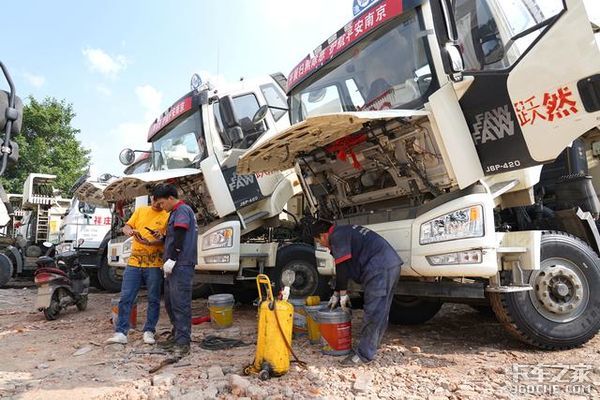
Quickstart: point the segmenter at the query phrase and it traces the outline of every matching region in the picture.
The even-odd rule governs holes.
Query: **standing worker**
[[[161,270],[163,251],[163,243],[160,237],[166,230],[169,213],[163,210],[154,198],[149,206],[138,207],[123,228],[123,234],[133,238],[131,253],[124,273],[118,310],[118,317],[114,336],[108,339],[107,343],[117,343],[126,344],[131,310],[142,283],[147,286],[148,301],[147,316],[144,328],[143,341],[147,344],[155,344],[154,335],[160,312],[160,299],[163,274]]]
[[[334,225],[330,222],[325,220],[316,220],[311,227],[311,234],[317,242],[330,249],[336,264],[336,285],[334,293],[329,302],[330,308],[335,308],[338,304],[343,308],[349,307],[350,303],[347,288],[349,278],[361,284],[364,292],[364,314],[359,343],[355,352],[342,361],[342,365],[349,366],[364,364],[373,360],[387,327],[390,309],[394,294],[394,288],[398,280],[403,261],[389,243],[381,236],[365,227],[354,225]]]
[[[178,199],[178,195],[176,187],[170,184],[160,184],[153,189],[153,196],[165,210],[170,211],[164,244],[165,248],[163,258],[164,262],[163,269],[165,278],[164,293],[166,309],[173,327],[171,337],[161,345],[172,350],[175,356],[180,358],[188,354],[190,350],[192,311],[191,313],[192,289],[195,266],[197,262],[197,224],[195,215],[192,209],[182,201]]]

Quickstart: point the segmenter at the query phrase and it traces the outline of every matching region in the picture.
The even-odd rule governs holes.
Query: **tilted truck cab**
[[[165,182],[173,183],[178,188],[181,198],[194,209],[199,224],[197,281],[206,285],[221,284],[240,286],[246,282],[253,282],[258,273],[269,272],[276,282],[283,269],[294,269],[298,277],[292,295],[307,296],[327,287],[319,278],[315,264],[314,247],[299,242],[295,215],[301,214],[301,186],[293,168],[265,173],[241,175],[236,172],[238,160],[253,144],[261,142],[289,127],[285,89],[285,78],[278,74],[254,80],[246,80],[234,88],[212,88],[208,83],[198,86],[173,104],[163,115],[155,120],[148,133],[152,163],[150,172],[125,176],[110,184],[102,193],[107,201],[117,203],[149,194],[155,185]],[[132,161],[135,156],[133,151],[123,151],[122,156],[124,162]]]
[[[589,180],[563,176],[556,184],[573,183],[572,195],[558,194],[560,207],[549,208],[540,179],[541,170],[577,139],[583,139],[585,151],[591,152],[590,138],[600,122],[600,54],[581,0],[509,2],[494,0],[439,0],[409,1],[390,0],[377,2],[329,38],[291,72],[288,80],[292,127],[254,146],[239,160],[238,173],[267,172],[295,167],[313,216],[328,218],[342,224],[365,225],[383,235],[405,260],[389,319],[395,323],[421,323],[434,316],[444,301],[490,303],[501,322],[520,339],[540,348],[557,349],[575,347],[591,339],[600,328],[600,266],[596,217],[589,206],[599,202]],[[333,274],[333,264],[327,252],[316,251],[321,273]]]

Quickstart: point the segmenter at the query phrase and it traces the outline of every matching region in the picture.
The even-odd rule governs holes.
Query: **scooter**
[[[75,305],[79,311],[84,311],[87,307],[90,280],[85,270],[80,264],[77,249],[82,243],[81,239],[76,250],[63,253],[57,255],[54,245],[48,241],[42,244],[48,249],[45,255],[38,258],[36,262],[37,266],[34,277],[35,282],[38,289],[35,307],[38,311],[43,311],[45,317],[48,321],[57,319],[60,312],[70,306]]]

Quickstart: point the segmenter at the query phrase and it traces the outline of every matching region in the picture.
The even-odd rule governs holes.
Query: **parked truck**
[[[235,290],[244,288],[244,283],[252,284],[259,273],[267,272],[277,281],[285,269],[296,271],[296,280],[292,290],[293,297],[328,291],[326,278],[321,279],[317,273],[314,247],[299,240],[298,224],[293,219],[302,212],[300,183],[293,169],[260,174],[238,175],[236,169],[239,158],[254,144],[289,127],[285,90],[286,82],[282,74],[275,74],[255,81],[245,80],[236,88],[213,88],[195,75],[192,81],[192,91],[177,101],[159,118],[155,120],[148,132],[152,164],[150,172],[125,176],[110,184],[104,191],[104,198],[114,204],[147,195],[153,186],[164,181],[177,185],[182,198],[195,210],[199,226],[199,255],[196,278],[208,292],[216,285],[226,285]],[[136,152],[126,148],[119,157],[126,166],[134,161]]]
[[[310,216],[328,218],[339,224],[362,225],[379,233],[391,243],[405,261],[389,319],[395,323],[420,323],[431,319],[445,302],[490,304],[501,323],[520,340],[543,349],[568,349],[589,341],[600,329],[600,239],[597,228],[598,200],[584,163],[598,134],[600,118],[600,55],[582,0],[529,0],[525,1],[475,0],[381,0],[352,20],[309,55],[288,75],[288,92],[292,127],[260,142],[242,156],[238,165],[238,174],[261,173],[295,169],[310,207]],[[317,251],[319,272],[329,276],[335,272],[329,253]],[[572,162],[553,162],[562,153],[565,158],[578,155]]]
[[[36,268],[36,261],[45,251],[42,243],[47,242],[58,243],[61,223],[72,199],[63,198],[53,185],[57,176],[48,174],[29,174],[24,184],[20,208],[13,213],[13,229],[10,236],[5,236],[0,246],[3,255],[9,260],[11,273],[10,277],[17,276],[31,275]]]
[[[107,251],[110,238],[110,232],[113,220],[111,210],[106,202],[94,198],[89,194],[101,191],[114,177],[109,174],[104,174],[98,177],[91,177],[87,173],[75,183],[71,189],[73,199],[63,219],[60,229],[59,243],[56,248],[58,254],[69,252],[77,247],[81,264],[89,274],[92,284],[99,289],[114,292],[120,290],[120,280],[107,262]],[[81,200],[80,197],[90,199],[87,201]]]

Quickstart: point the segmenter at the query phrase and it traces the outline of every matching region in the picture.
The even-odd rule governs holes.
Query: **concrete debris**
[[[353,390],[358,393],[367,393],[371,391],[373,378],[374,377],[373,373],[369,372],[363,372],[359,373],[353,385]]]
[[[213,365],[215,366],[211,366],[208,370],[208,379],[210,380],[214,380],[223,378],[224,376],[223,372],[221,367],[217,365]]]
[[[163,374],[158,374],[153,376],[152,379],[152,386],[159,386],[163,385],[170,386],[174,384],[176,377],[174,374],[170,373],[161,373]]]
[[[90,352],[91,350],[92,352],[92,347],[86,346],[79,349],[74,353],[73,352],[73,356],[81,356]]]
[[[247,389],[251,383],[246,379],[238,375],[233,374],[229,376],[229,383],[231,387],[231,393],[236,396],[245,396]]]

